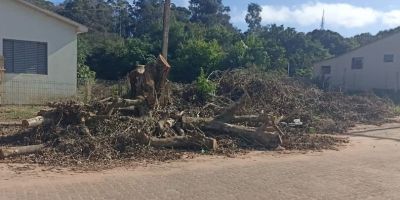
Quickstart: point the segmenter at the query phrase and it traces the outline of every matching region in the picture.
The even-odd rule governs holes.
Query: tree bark
[[[253,128],[235,125],[229,124],[215,119],[209,118],[200,118],[186,117],[182,117],[182,123],[184,127],[188,127],[192,124],[196,125],[206,130],[212,131],[217,134],[225,134],[241,138],[245,138],[260,146],[263,146],[269,148],[275,148],[283,143],[279,131],[281,130],[276,130],[276,128],[271,126],[269,127],[263,127],[262,129],[258,128]],[[258,117],[257,121],[261,121]],[[252,116],[251,119],[255,119]],[[237,117],[232,117],[233,119]]]
[[[253,142],[254,144],[268,148],[275,148],[282,144],[282,141],[279,134],[274,132],[257,131],[256,129],[252,128],[234,125],[221,122],[217,121],[213,121],[204,126],[205,129],[212,131],[216,133],[223,133],[231,135],[237,137],[241,138],[245,138]]]
[[[26,146],[16,147],[12,147],[4,148],[0,149],[0,159],[3,159],[8,157],[22,155],[26,154],[30,154],[38,152],[46,146],[42,144],[38,145]]]
[[[145,66],[138,66],[136,70],[132,71],[129,75],[131,90],[132,98],[136,98],[139,96],[143,96],[147,103],[150,108],[154,108],[157,106],[163,107],[167,105],[170,101],[170,89],[167,78],[171,67],[165,58],[160,54],[156,63],[152,63]]]
[[[46,118],[42,116],[37,116],[37,117],[29,119],[23,120],[22,122],[22,126],[26,128],[30,128],[37,127],[44,124],[51,123],[51,120]]]

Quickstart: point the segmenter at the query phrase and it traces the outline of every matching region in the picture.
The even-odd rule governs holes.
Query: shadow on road
[[[352,133],[354,134],[350,134],[350,136],[365,137],[377,139],[382,140],[390,140],[400,142],[400,139],[396,138],[385,137],[373,135],[368,135],[357,133]]]

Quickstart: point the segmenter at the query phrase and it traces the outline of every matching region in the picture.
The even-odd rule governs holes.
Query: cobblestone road
[[[320,153],[296,154],[277,154],[255,153],[242,158],[229,159],[225,158],[199,158],[189,161],[150,166],[133,169],[116,169],[112,171],[81,174],[69,174],[65,172],[60,174],[37,170],[29,171],[24,171],[18,174],[10,170],[8,165],[0,164],[0,199],[64,200],[111,199],[153,199],[157,200],[180,199],[213,199],[217,200],[232,199],[375,199],[400,199],[400,144],[398,138],[400,138],[400,129],[361,134],[357,137],[352,137],[352,143],[340,151],[331,151]]]

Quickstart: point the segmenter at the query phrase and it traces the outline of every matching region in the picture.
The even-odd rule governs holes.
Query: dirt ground
[[[20,122],[25,119],[31,118],[37,115],[37,113],[42,109],[46,107],[42,106],[0,106],[0,122]]]
[[[295,153],[291,152],[269,153],[255,152],[239,158],[201,157],[194,159],[161,164],[141,165],[136,167],[112,170],[103,172],[79,173],[57,168],[42,168],[30,165],[14,165],[0,164],[0,199],[397,199],[400,195],[400,129],[379,130],[370,132],[363,130],[353,131],[350,144],[344,147],[339,151],[331,151],[308,153]]]

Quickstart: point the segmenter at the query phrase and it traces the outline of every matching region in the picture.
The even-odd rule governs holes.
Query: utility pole
[[[164,7],[163,26],[163,35],[162,50],[162,54],[165,59],[169,58],[168,57],[168,46],[169,38],[170,20],[170,14],[171,10],[170,8],[171,4],[171,0],[165,0],[164,3]]]
[[[325,30],[325,10],[323,10],[322,18],[321,23],[320,30]]]

